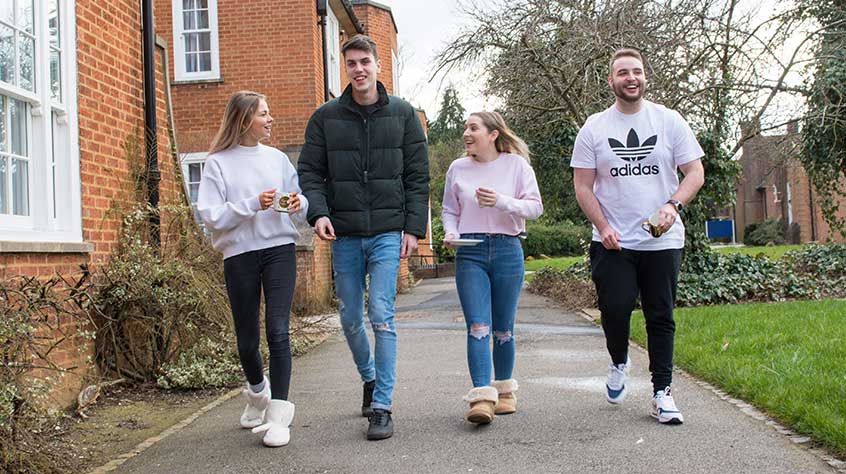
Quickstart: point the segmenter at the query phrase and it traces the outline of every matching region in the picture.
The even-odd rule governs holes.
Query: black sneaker
[[[373,412],[371,408],[375,386],[375,380],[367,382],[363,383],[363,398],[361,410],[361,415],[364,417],[368,417],[372,416]]]
[[[391,417],[391,412],[383,409],[374,409],[369,421],[370,422],[367,434],[367,440],[379,440],[388,438],[393,435],[393,423]]]

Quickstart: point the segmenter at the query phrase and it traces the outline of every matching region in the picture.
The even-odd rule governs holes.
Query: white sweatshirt
[[[197,208],[202,221],[212,235],[213,246],[227,258],[247,252],[293,243],[300,235],[292,221],[293,216],[305,221],[308,203],[299,186],[296,171],[285,154],[274,148],[260,144],[254,147],[238,146],[209,155],[205,163],[200,184]],[[301,202],[300,211],[291,215],[271,209],[261,210],[259,195],[274,188],[282,192],[297,192]]]

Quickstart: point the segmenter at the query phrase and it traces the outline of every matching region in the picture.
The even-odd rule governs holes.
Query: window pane
[[[28,156],[26,121],[26,104],[18,100],[10,99],[11,143],[11,153],[21,156]]]
[[[198,199],[199,185],[200,184],[189,184],[189,194],[191,203],[196,203]]]
[[[13,25],[15,24],[14,19],[14,15],[13,2],[7,1],[2,1],[0,4],[0,19],[8,24]]]
[[[20,28],[31,34],[33,33],[34,0],[17,0],[18,4],[18,14],[17,23]]]
[[[196,2],[196,8],[201,9],[208,9],[208,0],[195,0]]]
[[[34,39],[23,35],[19,35],[20,61],[20,86],[25,89],[31,91],[35,90],[34,72],[35,64],[34,56],[35,52],[35,46]]]
[[[0,26],[0,80],[10,84],[14,84],[15,55],[14,34],[12,29],[4,26]]]
[[[189,177],[188,179],[189,183],[199,183],[201,179],[202,168],[200,163],[188,164]]]
[[[51,49],[50,54],[50,78],[51,98],[58,102],[62,102],[61,91],[61,65],[60,60],[61,56],[58,51]]]
[[[190,53],[186,55],[186,72],[197,72],[198,64],[198,59],[196,53]]]
[[[7,100],[5,96],[0,95],[0,152],[8,152],[8,145],[6,127],[6,104]]]
[[[183,12],[183,30],[196,30],[196,17],[195,12],[191,11]]]
[[[56,141],[57,135],[56,130],[58,126],[56,112],[51,112],[51,141],[52,149],[51,147],[52,175],[52,189],[53,211],[53,218],[57,218],[57,210],[56,206],[57,198],[56,175]]]
[[[185,39],[185,52],[194,52],[198,50],[198,39],[199,33],[187,33],[184,35]]]
[[[8,214],[7,197],[7,158],[3,156],[0,156],[0,214]]]
[[[194,7],[194,0],[183,0],[183,10],[187,10],[195,8]]]
[[[211,53],[199,53],[199,71],[212,71],[211,58]]]
[[[23,160],[16,159],[12,159],[12,200],[13,214],[20,216],[29,216],[28,187],[28,162]]]
[[[197,16],[197,29],[209,29],[209,21],[208,10],[200,10],[196,12]]]
[[[199,51],[205,51],[203,52],[211,51],[210,38],[211,33],[202,33],[198,35],[199,39]]]
[[[50,39],[50,45],[59,48],[60,37],[59,10],[58,0],[48,0],[48,24]]]

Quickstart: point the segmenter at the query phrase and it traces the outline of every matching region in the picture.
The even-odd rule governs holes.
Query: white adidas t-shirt
[[[619,234],[621,247],[636,250],[660,250],[684,247],[684,226],[680,216],[666,234],[656,239],[641,228],[641,224],[664,204],[679,187],[677,167],[701,158],[704,153],[687,122],[675,110],[644,100],[639,112],[629,115],[622,113],[613,105],[604,111],[591,116],[580,130],[574,146],[571,167],[596,169],[594,193],[608,222]],[[593,240],[601,241],[599,232],[594,225]]]

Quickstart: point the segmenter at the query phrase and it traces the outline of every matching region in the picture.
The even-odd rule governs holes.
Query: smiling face
[[[354,93],[358,96],[366,96],[375,94],[377,86],[377,76],[381,68],[381,64],[370,52],[357,49],[349,49],[344,53],[345,66],[346,74],[350,81]]]
[[[647,82],[644,70],[643,63],[638,59],[632,56],[621,56],[615,60],[612,66],[612,73],[608,80],[609,86],[619,100],[631,103],[635,103],[641,100],[646,89]]]
[[[496,152],[496,147],[495,142],[500,133],[496,130],[490,131],[483,123],[482,119],[476,115],[472,115],[466,120],[463,138],[466,152],[468,156],[476,156],[487,153]]]
[[[265,100],[261,99],[260,98],[258,107],[254,115],[251,123],[245,135],[247,135],[258,142],[258,141],[262,141],[270,138],[273,119],[269,112],[268,106]]]

